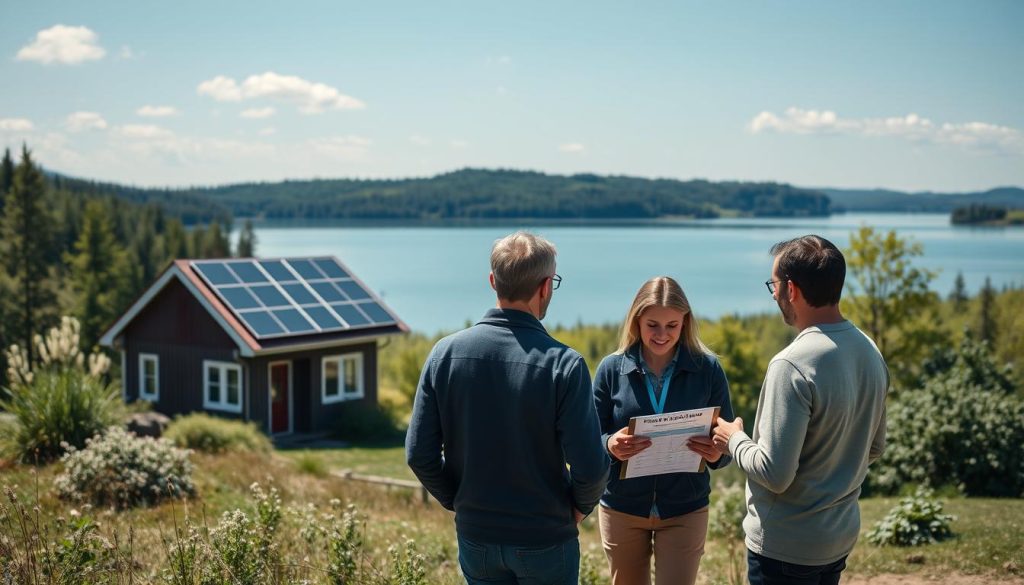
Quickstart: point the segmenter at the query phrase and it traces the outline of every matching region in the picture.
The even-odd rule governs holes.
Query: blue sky
[[[143,185],[217,184],[292,178],[427,176],[468,166],[715,180],[772,180],[806,186],[873,187],[958,191],[1024,183],[1024,1],[698,2],[513,2],[184,2],[170,3],[96,1],[79,3],[40,1],[7,8],[0,23],[0,144],[17,149],[25,141],[47,168],[83,177]]]

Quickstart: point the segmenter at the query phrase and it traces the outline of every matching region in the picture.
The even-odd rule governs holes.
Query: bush
[[[400,439],[403,435],[403,431],[398,428],[397,422],[392,414],[378,404],[361,401],[357,402],[349,402],[343,405],[336,427],[339,438],[346,440],[363,442],[368,441],[392,441]]]
[[[65,470],[55,478],[55,487],[62,498],[122,509],[140,505],[151,505],[168,498],[176,498],[194,495],[195,491],[191,477],[192,469],[188,451],[176,448],[171,442],[163,439],[140,438],[118,427],[111,427],[105,434],[86,440],[87,446],[81,450],[71,447],[62,458]]]
[[[943,508],[941,503],[933,499],[931,490],[924,488],[918,488],[914,496],[903,498],[898,505],[891,509],[885,517],[877,523],[867,535],[868,542],[878,545],[915,546],[934,543],[952,536],[949,524],[956,518],[950,515],[942,514]]]
[[[14,416],[14,424],[0,426],[4,448],[23,462],[47,462],[57,458],[66,451],[64,445],[80,448],[84,446],[87,439],[101,432],[109,426],[119,423],[123,416],[124,409],[117,389],[80,370],[70,368],[37,371],[33,374],[29,382],[16,385],[6,390],[8,397],[0,402],[0,407]]]
[[[177,418],[165,430],[164,437],[180,447],[208,453],[220,453],[228,451],[244,451],[269,452],[272,448],[270,440],[259,430],[255,423],[220,418],[201,413],[195,413]]]
[[[923,389],[906,392],[888,409],[887,448],[880,461],[873,465],[869,478],[869,490],[896,494],[904,484],[938,487],[948,483],[967,496],[1021,497],[1024,493],[1024,402],[1015,396],[990,391],[968,383],[954,371],[948,377],[932,379]]]
[[[719,540],[724,544],[728,560],[727,582],[733,585],[740,585],[745,582],[743,569],[745,565],[745,550],[744,539],[745,535],[742,524],[747,512],[745,489],[740,485],[733,484],[719,490],[711,506],[709,517],[708,536],[714,539]]]

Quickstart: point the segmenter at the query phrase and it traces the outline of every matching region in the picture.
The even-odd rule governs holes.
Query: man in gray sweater
[[[885,398],[889,383],[888,368],[873,341],[840,314],[839,303],[847,268],[842,254],[829,240],[811,235],[775,244],[771,250],[774,260],[771,279],[766,282],[787,323],[799,332],[794,341],[770,361],[760,395],[752,438],[743,432],[743,420],[719,421],[712,440],[747,476],[747,513],[744,523],[748,553],[748,575],[751,585],[800,584],[837,584],[861,527],[858,498],[868,465],[882,455],[885,443]]]

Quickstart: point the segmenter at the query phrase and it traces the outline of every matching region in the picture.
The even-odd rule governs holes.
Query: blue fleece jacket
[[[484,543],[541,546],[564,542],[577,536],[573,507],[588,514],[596,504],[607,480],[609,461],[601,440],[586,363],[577,352],[552,338],[536,318],[522,311],[492,309],[474,326],[438,341],[422,370],[406,442],[407,462],[424,486],[445,507],[455,511],[456,531],[465,538]]]
[[[637,516],[648,517],[655,505],[660,518],[669,518],[689,513],[708,505],[710,490],[709,468],[716,469],[727,465],[732,459],[723,455],[716,463],[706,465],[703,473],[675,473],[626,479],[619,479],[621,462],[613,460],[610,479],[600,504],[615,510]],[[627,425],[631,417],[655,414],[655,409],[649,398],[639,357],[639,343],[622,353],[609,355],[600,364],[594,377],[594,395],[601,427],[603,444],[607,444],[608,437]],[[679,352],[666,399],[664,413],[716,406],[720,407],[719,415],[727,420],[734,418],[730,400],[727,378],[718,360],[712,355],[694,355],[684,349]]]

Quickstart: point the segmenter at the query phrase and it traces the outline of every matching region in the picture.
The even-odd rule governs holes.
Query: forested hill
[[[220,206],[236,217],[257,217],[269,219],[383,219],[416,220],[506,218],[600,219],[687,216],[705,218],[728,214],[768,216],[819,216],[830,214],[830,200],[822,192],[773,183],[713,182],[699,180],[685,181],[585,174],[564,176],[522,171],[467,169],[427,178],[392,180],[337,179],[238,184],[218,187],[152,190],[83,183],[134,200],[159,200],[199,211],[203,201],[214,204],[204,213],[212,213]]]
[[[924,192],[912,193],[880,189],[871,190],[839,189],[824,188],[819,190],[831,197],[834,211],[932,212],[949,212],[958,207],[968,206],[972,204],[979,205],[1001,206],[1009,208],[1024,209],[1024,189],[1013,187],[1001,187],[982,192],[964,193],[946,193]]]
[[[674,216],[715,217],[726,211],[746,215],[788,216],[827,215],[830,210],[829,198],[821,193],[781,184],[667,180],[585,174],[564,176],[522,171],[467,169],[423,179],[385,180],[320,180],[226,186],[203,191],[214,200],[228,206],[236,216],[258,216],[276,218],[414,219],[420,220],[466,218],[651,218]]]
[[[228,208],[212,199],[200,189],[143,188],[119,184],[98,182],[68,177],[53,173],[48,173],[45,177],[55,191],[63,191],[87,198],[113,197],[126,202],[143,205],[147,204],[159,206],[163,213],[170,217],[179,218],[184,225],[208,224],[216,221],[226,226],[231,226],[232,214]]]

